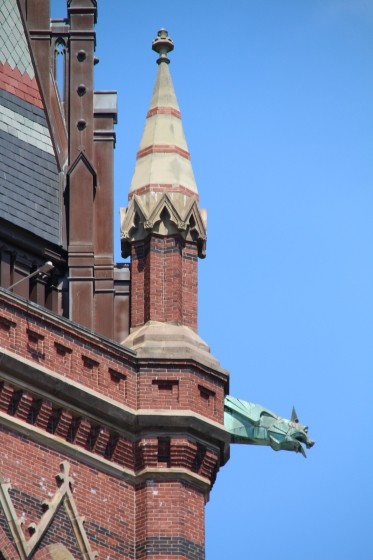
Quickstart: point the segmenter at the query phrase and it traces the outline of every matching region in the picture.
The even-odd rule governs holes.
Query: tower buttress
[[[75,321],[93,329],[94,263],[94,248],[93,243],[94,231],[93,210],[95,191],[97,187],[97,175],[93,158],[93,74],[95,38],[94,26],[97,8],[95,4],[78,0],[72,0],[68,5],[70,26],[69,39],[68,76],[69,92],[67,102],[67,121],[69,145],[68,192],[69,220],[68,250],[69,258],[69,294],[70,318]]]

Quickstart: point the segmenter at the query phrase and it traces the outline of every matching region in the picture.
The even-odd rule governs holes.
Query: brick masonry
[[[118,477],[104,475],[78,461],[70,460],[73,483],[73,495],[80,516],[85,518],[84,528],[92,551],[98,553],[98,558],[112,557],[116,559],[173,558],[200,560],[204,559],[204,515],[205,496],[190,485],[179,481],[163,481],[149,480],[137,486],[129,485]],[[61,455],[6,430],[2,430],[1,436],[7,450],[1,457],[1,470],[3,478],[12,472],[12,488],[9,493],[17,515],[23,519],[26,535],[28,526],[33,522],[37,525],[43,514],[42,503],[56,492],[55,476],[59,471]],[[51,544],[59,542],[76,558],[81,558],[81,551],[71,530],[71,523],[67,515],[64,504],[60,505],[52,522],[40,541],[33,557],[37,558]],[[4,553],[11,548],[12,536],[0,507],[0,550]]]
[[[11,483],[10,495],[18,517],[25,515],[25,532],[29,523],[37,524],[43,512],[42,502],[56,491],[55,476],[63,459],[69,461],[74,482],[73,493],[80,515],[86,518],[84,526],[89,544],[103,558],[108,554],[125,559],[156,558],[201,560],[204,556],[204,504],[219,467],[224,462],[217,439],[202,434],[207,428],[199,428],[201,436],[188,431],[189,418],[181,429],[173,421],[175,410],[187,411],[217,426],[223,422],[222,413],[226,379],[221,374],[188,361],[163,363],[139,359],[127,348],[98,336],[33,304],[0,290],[0,414],[2,448],[7,451],[0,456],[0,476]],[[76,539],[72,536],[63,506],[40,541],[34,558],[54,558],[49,547],[58,541],[77,559]],[[9,551],[14,544],[3,516],[1,523],[0,542]],[[105,400],[118,410],[118,420],[115,426],[110,410],[105,417]],[[146,410],[153,414],[173,413],[146,424]],[[87,399],[79,403],[74,395],[80,386]],[[9,359],[21,360],[14,370],[7,365]],[[89,404],[89,394],[95,396],[98,407]],[[49,385],[47,373],[52,375]]]
[[[142,242],[134,243],[132,247],[131,266],[131,326],[135,327],[144,324],[150,320],[165,322],[173,322],[197,329],[198,253],[196,245],[185,241],[179,236],[161,237],[151,235]]]
[[[159,91],[168,90],[172,96],[154,97],[147,122],[157,128],[157,138],[142,143],[137,164],[155,172],[131,185],[138,188],[129,197],[142,216],[128,213],[131,230],[141,227],[127,242],[131,246],[130,325],[129,345],[136,327],[157,325],[161,354],[132,349],[113,341],[112,150],[115,142],[115,95],[104,93],[105,113],[96,114],[93,91],[96,2],[68,1],[68,19],[49,27],[49,0],[0,2],[0,224],[7,245],[3,245],[0,262],[1,285],[6,288],[21,278],[16,294],[0,288],[0,560],[202,560],[204,558],[204,507],[220,466],[229,458],[229,438],[223,426],[223,406],[229,378],[193,331],[197,331],[197,258],[203,256],[206,241],[205,214],[198,207],[198,196],[168,66],[162,65],[157,80]],[[66,111],[62,111],[53,76],[56,47],[65,41]],[[50,257],[54,266],[53,279],[36,278],[28,283],[27,274]],[[131,199],[132,195],[158,200],[159,208],[146,216],[140,212],[141,200]],[[158,322],[171,329],[179,345],[170,350]],[[183,171],[177,178],[160,162],[176,160]],[[163,134],[174,127],[161,127],[171,121],[176,125],[172,138]]]

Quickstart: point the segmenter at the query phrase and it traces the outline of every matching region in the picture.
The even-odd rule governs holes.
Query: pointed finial
[[[174,49],[174,45],[172,39],[168,35],[167,29],[162,28],[157,32],[157,37],[153,40],[152,45],[152,49],[160,55],[157,60],[157,64],[160,64],[162,62],[166,62],[168,65],[170,61],[167,55],[169,51],[170,53]]]
[[[291,418],[291,421],[297,423],[299,422],[298,416],[296,412],[295,407],[293,406]]]

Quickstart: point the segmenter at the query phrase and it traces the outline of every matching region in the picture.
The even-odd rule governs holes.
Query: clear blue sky
[[[206,560],[246,559],[281,560],[373,559],[372,529],[373,507],[373,449],[372,445],[373,357],[373,2],[369,0],[175,0],[171,2],[99,0],[99,22],[97,28],[97,54],[102,62],[96,67],[96,89],[118,89],[119,99],[116,158],[116,216],[127,203],[127,194],[156,72],[155,55],[149,47],[159,27],[166,27],[174,40],[171,68],[203,208],[209,210],[207,258],[199,264],[199,331],[221,363],[231,374],[231,395],[262,404],[286,417],[295,403],[301,421],[309,425],[309,435],[318,442],[305,459],[300,455],[256,447],[232,446],[230,462],[220,471],[206,510]],[[54,16],[65,16],[64,0],[55,0]],[[116,223],[117,261],[119,256],[119,227]]]

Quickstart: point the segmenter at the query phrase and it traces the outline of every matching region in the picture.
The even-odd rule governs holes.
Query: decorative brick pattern
[[[99,551],[99,557],[105,558],[104,554],[112,554],[113,558],[134,559],[176,555],[180,559],[202,560],[204,536],[203,521],[204,496],[190,485],[177,481],[173,482],[149,481],[136,487],[129,486],[118,478],[105,476],[74,460],[70,471],[74,479],[74,498],[80,514],[86,518],[85,530],[92,549]],[[42,504],[48,496],[54,495],[56,489],[54,479],[61,456],[43,446],[38,445],[7,430],[2,430],[2,440],[7,450],[2,460],[2,473],[12,473],[12,484],[11,497],[18,515],[23,514],[25,528],[32,523],[38,523],[43,513]],[[37,549],[37,555],[53,543],[60,542],[78,559],[80,555],[77,542],[62,505]],[[4,542],[10,537],[0,507],[0,536]]]
[[[134,490],[119,478],[103,475],[95,470],[79,462],[70,460],[71,466],[71,475],[74,479],[74,498],[80,515],[86,519],[85,527],[91,547],[99,553],[99,558],[106,558],[107,554],[112,554],[113,558],[134,559],[133,555],[121,554],[121,550],[128,551],[133,543],[134,523]],[[56,492],[55,476],[60,470],[59,465],[64,456],[11,431],[1,428],[2,449],[7,451],[2,452],[1,474],[10,480],[12,487],[10,494],[18,517],[23,516],[25,529],[32,523],[38,523],[43,514],[43,502],[50,499]],[[70,522],[67,518],[63,508],[57,512],[57,516],[43,538],[38,549],[38,553],[52,543],[61,542],[77,559],[82,557]],[[6,525],[0,505],[0,524],[11,544],[12,538],[6,529]],[[91,535],[95,535],[97,528],[101,528],[99,534],[91,540]]]
[[[25,423],[34,425],[59,438],[120,465],[133,472],[134,476],[145,469],[155,469],[165,464],[171,468],[181,468],[202,475],[204,479],[214,481],[219,465],[219,458],[216,450],[209,450],[204,446],[184,437],[140,437],[135,443],[116,432],[105,427],[93,423],[88,419],[76,416],[68,410],[54,406],[48,401],[43,402],[26,392],[15,388],[3,382],[0,386],[0,411]]]
[[[14,391],[14,387],[5,382],[0,382],[0,410],[4,410],[2,411],[8,412]]]
[[[17,68],[21,74],[27,73],[31,80],[35,75],[34,70],[19,11],[17,0],[2,0],[0,8],[0,62],[3,63],[7,62],[12,69]]]
[[[136,558],[140,559],[144,558],[148,559],[155,558],[158,560],[172,557],[173,558],[195,560],[205,560],[205,555],[204,546],[199,545],[187,539],[178,537],[163,537],[155,536],[153,537],[148,537],[136,545]]]

